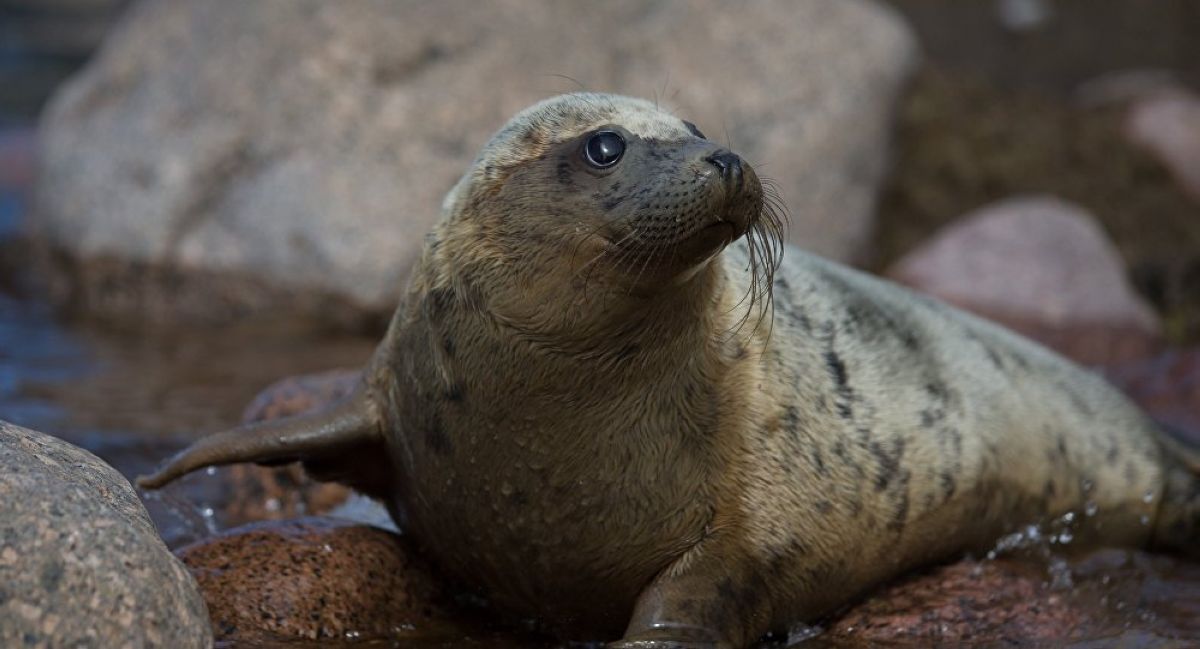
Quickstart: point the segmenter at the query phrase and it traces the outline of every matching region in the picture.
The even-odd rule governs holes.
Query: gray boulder
[[[488,137],[516,111],[546,96],[583,88],[656,98],[743,154],[776,182],[793,215],[792,240],[830,257],[853,261],[866,257],[895,98],[918,58],[914,38],[895,13],[868,0],[763,0],[747,3],[628,0],[491,0],[483,2],[268,0],[234,3],[191,1],[137,3],[88,67],[56,96],[41,122],[43,150],[34,234],[51,249],[60,276],[57,295],[93,311],[137,312],[142,319],[174,314],[211,317],[282,306],[332,314],[331,303],[374,314],[390,311],[443,197]]]
[[[163,544],[131,486],[117,471],[89,453],[53,437],[0,421],[0,647],[139,647],[206,648],[213,646],[205,605],[190,574]]]

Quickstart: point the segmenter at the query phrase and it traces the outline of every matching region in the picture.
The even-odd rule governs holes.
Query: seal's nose
[[[742,166],[742,162],[739,156],[727,150],[721,149],[704,159],[719,170],[724,181],[734,189],[739,188],[742,183],[743,171]]]

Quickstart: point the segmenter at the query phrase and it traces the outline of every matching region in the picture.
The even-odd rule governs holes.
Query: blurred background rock
[[[881,270],[944,224],[990,203],[1026,193],[1058,196],[1090,210],[1114,239],[1139,290],[1163,313],[1168,336],[1190,340],[1200,333],[1200,189],[1179,142],[1200,72],[1200,1],[1156,0],[1153,11],[1132,0],[934,0],[758,2],[742,5],[624,0],[601,5],[530,0],[479,3],[278,1],[232,3],[89,0],[0,0],[0,124],[9,126],[0,154],[8,178],[33,175],[33,151],[42,150],[37,208],[24,226],[42,246],[43,291],[78,313],[144,322],[230,322],[280,307],[334,320],[336,326],[378,325],[388,314],[441,197],[488,135],[513,112],[539,98],[584,87],[658,98],[741,151],[779,184],[792,213],[792,241],[827,256]],[[11,133],[43,114],[40,143]],[[92,64],[51,96],[96,48],[124,14]],[[15,209],[0,207],[0,228],[14,229]],[[1166,91],[1178,97],[1173,106],[1161,107]]]
[[[792,239],[828,256],[857,263],[869,258],[877,191],[888,163],[888,135],[897,93],[915,67],[917,48],[912,34],[896,14],[865,0],[763,0],[754,3],[617,1],[440,3],[382,1],[260,0],[252,3],[150,2],[134,5],[89,66],[58,92],[42,116],[38,194],[30,230],[50,248],[57,300],[103,316],[136,311],[142,319],[220,319],[284,305],[318,315],[385,315],[392,309],[445,193],[489,136],[515,112],[549,95],[580,89],[612,91],[659,100],[738,150],[773,178],[794,214]]]
[[[1200,196],[1186,184],[1196,177],[1186,162],[1200,155],[1200,22],[1200,3],[1195,0],[1111,0],[1100,3],[1089,0],[893,0],[917,31],[927,58],[897,116],[896,157],[881,203],[876,240],[877,261],[885,265],[920,244],[933,231],[982,206],[1022,194],[1050,194],[1077,204],[1091,212],[1115,243],[1138,290],[1163,314],[1166,336],[1175,341],[1200,339]],[[1011,15],[1030,2],[1041,7],[1041,19],[1014,26]]]

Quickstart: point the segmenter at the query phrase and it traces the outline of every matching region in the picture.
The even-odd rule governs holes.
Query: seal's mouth
[[[693,236],[704,236],[704,238],[719,238],[725,241],[727,244],[746,233],[746,229],[731,221],[726,221],[722,220],[702,229]]]
[[[723,219],[700,229],[677,244],[669,257],[670,261],[681,262],[687,264],[696,262],[714,254],[746,233],[746,228],[732,221]]]

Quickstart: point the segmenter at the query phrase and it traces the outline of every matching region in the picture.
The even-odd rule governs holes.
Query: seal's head
[[[769,272],[779,252],[781,220],[772,195],[749,164],[723,146],[707,139],[696,127],[647,101],[606,94],[576,93],[551,98],[520,112],[489,141],[465,176],[447,196],[444,206],[446,229],[469,245],[471,262],[486,260],[490,280],[501,276],[521,287],[525,295],[570,287],[646,296],[690,281],[729,243],[747,234],[753,263]],[[504,268],[523,274],[519,279]]]

